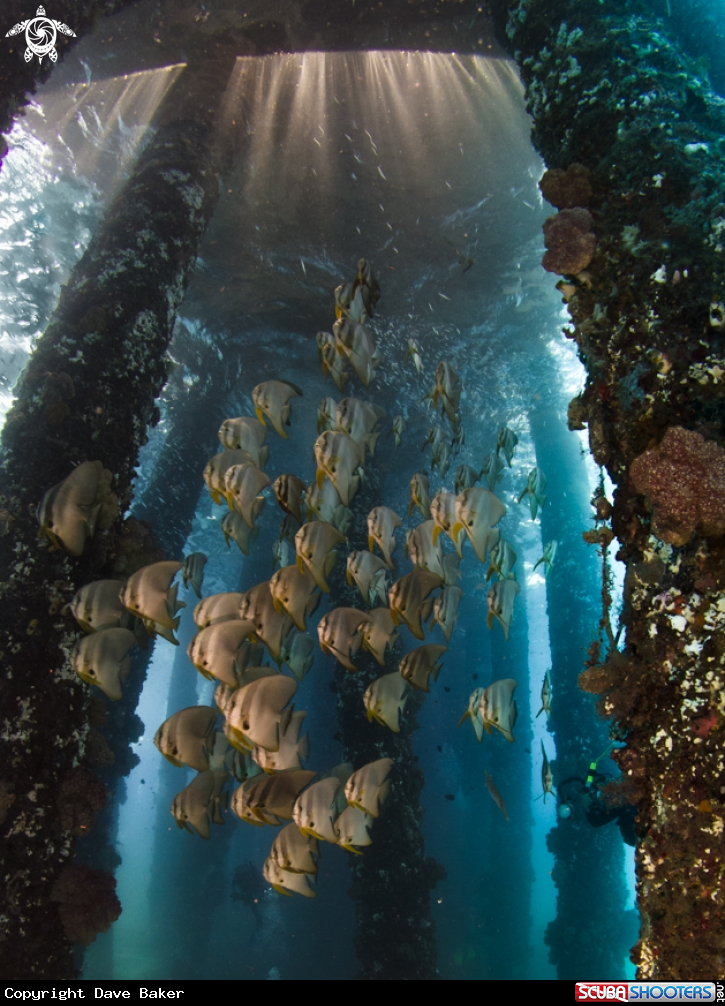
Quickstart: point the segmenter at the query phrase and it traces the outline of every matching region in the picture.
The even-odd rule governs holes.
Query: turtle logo
[[[54,64],[57,60],[58,56],[55,46],[58,31],[64,34],[75,37],[75,32],[62,22],[47,17],[43,6],[39,6],[34,18],[18,23],[7,32],[5,37],[14,36],[24,31],[28,48],[24,54],[25,61],[30,62],[35,54],[38,57],[40,63],[46,54]]]

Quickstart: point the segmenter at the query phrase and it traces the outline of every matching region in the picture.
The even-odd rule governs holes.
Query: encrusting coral
[[[88,945],[94,941],[99,932],[106,932],[121,913],[121,904],[115,893],[116,881],[112,875],[103,871],[70,864],[63,868],[52,889],[52,900],[59,903],[59,913],[66,936],[72,942]]]
[[[546,220],[543,225],[545,246],[547,250],[542,260],[542,265],[547,271],[562,275],[576,275],[586,268],[592,260],[596,245],[596,238],[592,230],[593,218],[587,209],[577,207],[563,210]]]
[[[715,537],[725,534],[725,450],[713,441],[707,441],[698,433],[677,426],[669,428],[659,446],[644,452],[632,462],[629,473],[636,490],[644,494],[653,511],[653,529],[662,540],[674,546],[685,545],[697,529],[706,537]]]

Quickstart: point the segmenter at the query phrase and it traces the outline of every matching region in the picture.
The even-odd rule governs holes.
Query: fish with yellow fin
[[[502,479],[502,475],[505,466],[498,453],[494,450],[484,459],[481,470],[481,476],[486,478],[487,485],[490,491],[494,492],[496,484]]]
[[[462,556],[462,548],[465,537],[465,528],[458,518],[457,504],[458,500],[454,494],[442,489],[430,502],[430,514],[435,526],[432,532],[432,542],[436,543],[441,532],[445,533],[453,544],[459,556]]]
[[[456,518],[453,528],[453,537],[463,532],[467,535],[480,562],[484,562],[489,551],[500,542],[500,530],[493,527],[507,512],[504,504],[486,487],[471,487],[463,491],[455,500],[455,512]]]
[[[347,669],[353,672],[358,670],[353,660],[362,646],[364,625],[370,620],[366,613],[350,607],[338,607],[325,614],[318,624],[318,638],[323,653],[334,656]]]
[[[283,828],[275,838],[270,851],[269,858],[281,870],[291,873],[310,875],[316,875],[318,871],[317,860],[319,851],[317,839],[309,834],[305,835],[293,822]]]
[[[488,580],[495,574],[498,579],[514,579],[516,578],[513,568],[516,562],[517,556],[509,542],[504,539],[500,538],[498,542],[490,551],[490,566],[486,578]]]
[[[145,566],[135,572],[127,581],[120,595],[122,602],[128,611],[142,620],[146,629],[151,636],[158,634],[174,644],[179,645],[172,632],[178,628],[180,620],[175,614],[186,604],[177,599],[178,583],[171,587],[172,581],[181,568],[181,563],[173,561],[162,561]]]
[[[277,433],[287,440],[287,434],[284,427],[290,425],[291,409],[290,400],[294,397],[300,397],[304,394],[297,385],[291,382],[282,380],[269,380],[259,384],[252,390],[252,399],[258,420],[264,425],[266,416]]]
[[[154,738],[154,744],[163,756],[176,767],[185,765],[201,773],[209,769],[209,746],[217,716],[216,710],[206,706],[192,706],[181,710],[169,717],[158,729]]]
[[[395,733],[400,732],[400,714],[404,711],[410,692],[410,687],[398,672],[394,671],[375,680],[369,685],[364,694],[363,700],[369,722],[374,720],[390,729]]]
[[[133,618],[121,601],[120,593],[125,581],[111,579],[94,581],[85,585],[78,590],[69,604],[68,608],[84,632],[91,633],[105,628],[116,627],[130,628]]]
[[[442,589],[442,593],[434,599],[432,617],[429,628],[431,632],[435,623],[440,626],[446,640],[450,642],[454,625],[458,615],[458,608],[463,592],[461,588],[445,583]]]
[[[333,324],[333,334],[338,352],[347,359],[359,379],[365,386],[369,385],[375,376],[376,370],[380,363],[380,358],[373,335],[364,325],[349,318],[340,318]]]
[[[378,818],[390,792],[391,783],[389,776],[394,764],[393,759],[386,757],[366,764],[351,774],[344,787],[344,794],[349,806],[355,807],[374,818]]]
[[[395,529],[402,526],[401,520],[393,510],[385,506],[378,506],[369,512],[367,519],[368,535],[368,549],[372,552],[375,544],[377,544],[384,557],[386,563],[389,569],[393,568],[392,554],[395,550],[397,543],[394,536]]]
[[[514,450],[518,442],[518,437],[512,430],[503,425],[497,432],[496,453],[497,457],[501,451],[503,451],[508,467],[511,467],[511,462]]]
[[[263,876],[276,892],[291,897],[293,892],[311,899],[316,898],[317,893],[313,885],[309,874],[300,872],[292,872],[280,868],[270,855],[263,864]]]
[[[74,557],[80,556],[88,539],[93,537],[99,519],[102,526],[109,526],[117,509],[117,499],[110,491],[113,474],[98,461],[85,461],[80,464],[62,481],[46,492],[37,512],[41,537],[47,537],[54,548],[62,548]]]
[[[488,612],[487,624],[490,630],[493,625],[493,618],[497,619],[503,628],[505,639],[508,640],[508,635],[513,614],[514,601],[520,590],[519,585],[515,579],[503,579],[494,583],[487,594]]]
[[[514,742],[513,730],[517,717],[517,708],[513,695],[518,683],[512,678],[495,680],[489,687],[474,689],[469,698],[468,708],[459,722],[459,727],[467,718],[471,718],[477,740],[481,742],[484,728],[490,735],[492,727],[496,727],[509,742]]]
[[[305,567],[301,572],[296,564],[280,568],[270,579],[270,589],[275,607],[280,614],[287,613],[299,630],[305,631],[307,617],[314,613],[319,603],[320,595],[315,580]]]
[[[224,787],[229,776],[227,772],[207,770],[198,774],[187,787],[177,794],[172,803],[171,812],[179,828],[185,829],[193,835],[194,831],[207,841],[210,837],[209,823],[223,825],[224,821],[221,815],[220,805],[222,801]]]
[[[127,679],[130,669],[130,650],[138,643],[133,632],[126,628],[111,627],[102,629],[84,637],[79,641],[72,655],[71,663],[78,677],[88,684],[97,685],[111,700],[120,700],[122,696],[122,685]]]
[[[297,680],[280,674],[265,675],[235,690],[226,715],[226,723],[239,742],[250,750],[257,746],[272,752],[279,751],[280,737],[287,729],[293,712],[292,708],[286,708],[298,689]]]
[[[235,465],[248,464],[254,464],[251,455],[246,451],[238,449],[221,451],[212,457],[204,468],[203,477],[214,503],[219,505],[227,492],[225,480],[227,470]]]
[[[324,521],[313,521],[302,525],[295,537],[297,566],[301,573],[307,569],[322,592],[329,594],[330,589],[326,578],[330,573],[338,556],[333,546],[346,540],[344,535],[331,524]]]
[[[322,487],[323,478],[327,476],[337,491],[344,506],[348,505],[356,493],[360,485],[359,470],[363,462],[363,451],[348,434],[338,431],[325,431],[316,440],[314,450],[317,467],[316,481],[318,488]]]
[[[218,434],[221,445],[226,449],[239,449],[249,453],[252,462],[259,468],[263,470],[268,459],[269,451],[268,447],[264,445],[266,437],[266,426],[256,418],[245,416],[225,420],[219,430]]]
[[[250,652],[250,636],[254,635],[255,629],[252,621],[236,618],[217,622],[202,629],[193,637],[187,649],[187,653],[191,662],[202,675],[209,680],[214,679],[225,683],[234,688],[239,686],[239,676],[249,664]]]
[[[349,763],[342,763],[329,771],[322,779],[308,787],[297,799],[293,811],[293,820],[302,834],[310,836],[320,841],[337,844],[338,837],[334,829],[334,823],[348,805],[344,795],[344,786],[353,771],[353,766]]]
[[[363,629],[363,640],[362,645],[365,650],[371,654],[379,665],[385,666],[385,648],[392,648],[400,635],[395,631],[396,627],[389,609],[385,607],[377,607],[368,612],[369,621],[365,625]]]
[[[443,578],[444,574],[442,563],[443,559],[442,541],[436,533],[436,523],[430,519],[409,530],[406,536],[406,554],[415,567],[433,572]]]
[[[350,552],[347,559],[347,571],[346,576],[349,586],[356,585],[362,597],[364,603],[371,606],[378,602],[385,605],[387,590],[387,576],[388,568],[383,559],[366,550],[358,550]]]
[[[379,421],[385,414],[383,409],[370,403],[366,403],[354,397],[346,397],[340,401],[337,407],[335,428],[340,432],[346,433],[363,451],[367,450],[372,457],[379,436]]]
[[[339,847],[354,854],[361,855],[360,848],[373,844],[370,832],[374,819],[365,812],[356,807],[348,806],[336,820],[335,827]]]
[[[263,489],[270,485],[271,481],[267,475],[250,462],[239,465],[234,465],[227,469],[224,481],[225,489],[224,494],[230,510],[234,509],[240,514],[249,527],[253,528],[265,505],[265,498],[260,494]]]
[[[423,362],[420,348],[415,340],[411,338],[408,338],[407,343],[407,349],[406,358],[412,361],[417,373],[420,374],[423,370]]]
[[[432,592],[442,586],[442,578],[438,575],[422,569],[416,569],[401,578],[392,585],[388,595],[390,610],[394,623],[398,626],[402,620],[416,638],[422,640],[424,636],[422,621],[429,618],[433,603]]]
[[[404,656],[399,665],[399,673],[413,687],[425,692],[429,692],[430,679],[437,681],[441,666],[442,655],[447,651],[447,647],[435,644],[426,644],[411,651]]]
[[[299,478],[292,474],[282,474],[273,482],[273,489],[277,502],[283,511],[292,516],[301,524],[303,523],[302,508],[302,503],[307,490],[305,483]]]
[[[412,515],[414,508],[418,508],[425,521],[431,518],[430,509],[430,484],[428,479],[424,472],[418,472],[411,477],[410,484],[410,499],[408,513],[409,518]]]

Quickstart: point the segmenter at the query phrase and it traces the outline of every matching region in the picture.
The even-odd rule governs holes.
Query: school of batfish
[[[273,576],[241,593],[223,593],[201,598],[206,555],[199,553],[142,567],[125,581],[101,580],[83,586],[67,607],[85,633],[73,651],[72,664],[79,678],[117,700],[129,672],[132,647],[158,635],[174,644],[179,621],[178,572],[199,598],[193,617],[198,630],[187,650],[191,663],[205,678],[216,681],[215,708],[200,706],[179,710],[159,726],[155,746],[172,764],[196,770],[195,779],[176,795],[170,810],[179,826],[209,839],[211,823],[222,824],[230,778],[239,784],[231,796],[231,809],[242,820],[259,827],[282,825],[263,867],[264,878],[279,892],[314,898],[320,841],[357,853],[372,842],[371,829],[394,785],[394,761],[385,757],[357,768],[346,762],[318,775],[301,764],[309,758],[309,736],[300,734],[307,714],[290,704],[314,661],[314,642],[306,623],[331,588],[328,579],[354,520],[350,506],[364,478],[364,463],[374,454],[385,410],[359,398],[323,398],[317,410],[316,477],[309,487],[295,474],[267,475],[267,423],[284,439],[300,388],[287,380],[266,380],[251,391],[255,415],[226,419],[219,430],[221,449],[207,464],[202,475],[215,504],[229,507],[220,523],[228,548],[232,541],[248,556],[269,486],[284,515],[273,551]],[[457,584],[466,539],[481,564],[489,560],[488,627],[497,619],[507,640],[517,594],[516,554],[497,526],[507,510],[494,491],[519,442],[515,433],[504,425],[480,470],[461,464],[455,473],[455,493],[442,489],[431,498],[429,477],[421,470],[410,479],[409,520],[417,509],[423,521],[405,531],[405,555],[414,567],[391,583],[400,517],[381,502],[367,516],[368,548],[347,554],[346,580],[360,592],[362,608],[333,607],[317,623],[318,646],[354,674],[361,647],[382,666],[405,626],[418,642],[437,625],[449,644],[463,591]],[[381,291],[367,259],[359,260],[356,278],[333,291],[336,317],[332,332],[317,333],[321,369],[341,393],[353,375],[368,388],[381,361],[370,326]],[[38,512],[42,537],[77,557],[94,532],[112,477],[99,461],[85,461],[46,494]],[[438,678],[448,646],[426,642],[403,655],[397,671],[380,676],[363,693],[366,717],[398,733],[411,688],[427,692]],[[438,424],[430,430],[422,448],[431,446],[431,468],[444,477],[464,441],[460,409],[461,381],[449,362],[437,364],[434,386],[424,400],[450,424],[451,436]],[[473,691],[460,723],[470,717],[478,741],[494,727],[511,743],[516,720],[515,679],[505,678]],[[545,503],[546,475],[537,467],[530,472],[518,502],[528,496],[532,520]],[[548,576],[557,554],[557,541],[549,541],[539,562]],[[419,374],[424,370],[423,354],[415,341],[408,339],[408,357]],[[406,430],[403,416],[394,417],[390,431],[397,449]],[[507,820],[507,807],[487,773],[487,789]],[[542,688],[542,710],[551,715],[549,672]],[[545,750],[542,778],[544,792],[554,792]],[[444,553],[443,536],[454,549]],[[277,667],[265,664],[265,651]]]

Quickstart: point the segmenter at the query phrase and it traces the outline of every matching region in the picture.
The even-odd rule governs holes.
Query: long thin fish
[[[502,813],[507,822],[509,819],[505,803],[501,795],[495,786],[488,772],[486,770],[484,773],[488,790],[492,798]]]

